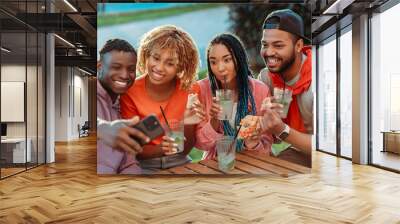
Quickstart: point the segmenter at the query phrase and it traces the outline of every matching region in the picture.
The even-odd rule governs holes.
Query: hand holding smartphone
[[[139,130],[145,135],[150,138],[150,141],[162,135],[164,135],[165,132],[160,123],[158,119],[155,115],[149,115],[140,121],[135,125],[133,127]],[[141,140],[135,138],[140,144],[142,146],[146,144],[146,142],[144,142]]]

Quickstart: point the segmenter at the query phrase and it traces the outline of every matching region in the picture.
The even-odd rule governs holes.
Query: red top
[[[312,78],[312,53],[311,46],[306,46],[301,50],[307,57],[301,68],[300,73],[300,77],[296,84],[292,86],[285,85],[284,81],[279,74],[270,72],[268,72],[274,86],[282,88],[286,88],[292,90],[292,101],[290,105],[287,117],[283,121],[291,127],[298,131],[305,133],[306,132],[297,101],[297,95],[302,93],[309,89],[311,84]]]
[[[136,80],[134,84],[125,94],[121,96],[121,116],[126,119],[131,118],[136,115],[142,119],[150,114],[154,114],[158,118],[160,122],[164,123],[165,121],[160,109],[160,105],[163,108],[165,115],[168,120],[183,120],[189,93],[196,93],[200,95],[200,89],[197,83],[193,85],[190,91],[185,91],[180,88],[180,81],[181,80],[177,79],[176,87],[174,91],[168,99],[164,101],[156,101],[149,96],[145,88],[146,78],[143,76]],[[157,145],[161,143],[162,140],[160,136],[159,138],[153,140],[150,144]],[[165,93],[159,92],[160,96]]]

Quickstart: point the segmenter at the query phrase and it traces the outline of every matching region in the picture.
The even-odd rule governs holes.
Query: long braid
[[[209,79],[210,80],[212,93],[214,94],[217,89],[220,89],[221,84],[216,78],[211,69],[209,59],[209,51],[212,46],[216,44],[222,44],[226,46],[230,52],[234,59],[235,67],[237,73],[236,77],[238,96],[238,101],[234,124],[233,128],[227,120],[222,121],[224,135],[233,136],[237,130],[241,120],[248,114],[255,115],[256,113],[256,106],[249,79],[253,76],[250,70],[248,64],[248,60],[244,48],[242,44],[238,38],[232,34],[226,33],[219,35],[212,40],[208,48],[207,53],[207,59]],[[243,140],[237,140],[236,151],[240,151],[242,147]]]

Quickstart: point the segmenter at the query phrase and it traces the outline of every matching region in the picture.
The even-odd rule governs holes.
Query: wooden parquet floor
[[[39,167],[24,173],[0,181],[0,223],[152,223],[308,223],[400,223],[400,175],[368,166],[352,165],[350,161],[336,158],[316,151],[313,155],[313,169],[310,174],[296,175],[287,178],[275,176],[239,177],[166,177],[96,176],[96,145],[95,138],[85,138],[80,141],[72,142],[68,144],[56,144],[56,163]]]

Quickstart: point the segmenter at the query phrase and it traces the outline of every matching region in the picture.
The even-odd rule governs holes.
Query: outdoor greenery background
[[[271,12],[275,10],[289,8],[301,15],[305,22],[305,35],[311,40],[311,12],[310,8],[303,4],[282,4],[244,3],[238,4],[234,3],[230,4],[214,3],[154,3],[139,4],[135,3],[129,3],[129,5],[118,5],[123,8],[123,12],[107,12],[108,3],[104,4],[98,4],[98,36],[101,38],[104,32],[113,32],[113,27],[138,23],[145,21],[154,21],[170,17],[202,11],[214,9],[221,7],[226,7],[228,21],[223,21],[229,25],[224,24],[222,27],[227,27],[227,30],[222,29],[217,33],[231,32],[237,35],[242,41],[245,47],[249,61],[250,66],[253,72],[253,76],[257,77],[259,72],[265,65],[259,53],[261,45],[262,29],[262,25],[266,16]],[[199,46],[200,57],[203,57],[203,65],[198,74],[198,79],[201,80],[207,76],[206,63],[204,58],[205,52],[205,46]],[[194,163],[202,160],[203,151],[193,148],[189,155]],[[209,29],[203,27],[205,34]],[[213,20],[213,18],[203,18],[206,20]],[[212,24],[218,27],[221,24]],[[148,31],[143,29],[143,34]],[[131,28],[135,29],[138,27],[132,26]],[[112,29],[101,29],[105,27]],[[132,37],[129,34],[128,38]]]
[[[109,14],[102,13],[102,4],[99,4],[98,27],[117,25],[128,23],[132,23],[145,20],[151,20],[204,10],[225,6],[229,8],[229,31],[237,35],[242,41],[245,46],[249,59],[249,63],[254,75],[257,76],[259,72],[264,66],[263,60],[259,55],[259,51],[261,47],[260,41],[262,34],[262,25],[266,16],[272,11],[280,9],[289,8],[299,14],[304,19],[305,27],[305,36],[311,40],[311,10],[309,6],[305,4],[283,4],[249,3],[231,3],[227,4],[221,3],[175,3],[175,7],[163,8],[156,8],[152,9],[128,12]],[[207,76],[207,71],[203,69],[199,71],[198,80]],[[160,5],[163,3],[154,3]],[[199,53],[204,55],[204,52]],[[154,4],[152,3],[145,3],[148,4]],[[221,30],[223,33],[225,30]]]

